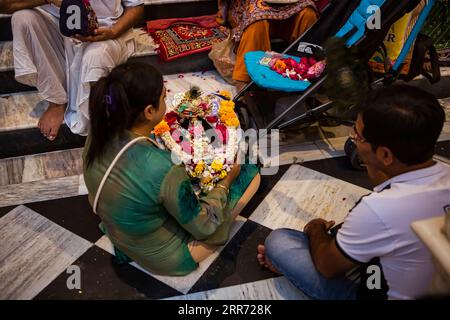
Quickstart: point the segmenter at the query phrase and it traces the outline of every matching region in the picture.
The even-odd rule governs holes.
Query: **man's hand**
[[[86,36],[77,35],[73,37],[80,41],[85,42],[93,42],[110,40],[118,38],[128,30],[138,23],[144,12],[144,5],[140,5],[138,6],[125,8],[124,14],[122,15],[113,27],[109,28],[101,27],[95,30],[94,35],[84,37]]]
[[[335,221],[328,221],[318,218],[320,219],[315,219],[306,224],[303,231],[308,235],[312,232],[311,231],[317,228],[320,228],[327,232],[335,225]]]
[[[327,278],[334,278],[343,274],[356,266],[356,264],[343,255],[336,245],[335,238],[328,233],[329,229],[335,225],[335,221],[327,221],[323,219],[314,219],[307,224],[304,228],[304,233],[308,234],[311,256],[315,266],[322,275]]]
[[[90,36],[75,35],[74,38],[80,41],[85,42],[94,42],[110,40],[118,38],[117,37],[117,35],[113,28],[101,27],[94,31],[94,35]]]

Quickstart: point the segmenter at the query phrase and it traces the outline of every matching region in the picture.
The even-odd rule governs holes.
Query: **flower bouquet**
[[[318,78],[322,74],[324,70],[326,65],[325,61],[317,61],[312,57],[302,57],[297,61],[291,57],[285,56],[285,55],[272,52],[267,52],[263,58],[261,59],[260,64],[267,66],[272,70],[276,72],[286,78],[293,80],[310,80]]]
[[[173,110],[166,114],[163,121],[154,128],[154,133],[160,143],[172,152],[172,160],[176,163],[183,163],[187,172],[191,179],[197,195],[211,191],[219,181],[226,177],[235,161],[239,143],[238,130],[240,124],[234,109],[234,103],[231,99],[231,94],[226,91],[222,91],[217,94],[211,94],[203,95],[198,87],[194,87],[187,92],[176,94],[172,104]]]

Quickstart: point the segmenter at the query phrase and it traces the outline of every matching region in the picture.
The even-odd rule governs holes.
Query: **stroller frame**
[[[309,97],[314,96],[315,92],[325,83],[328,75],[324,74],[316,82],[311,84],[291,105],[278,116],[267,124],[265,128],[256,128],[259,129],[265,129],[284,128],[299,122],[309,120],[316,120],[320,118],[326,118],[334,120],[344,125],[353,125],[354,121],[324,115],[323,113],[333,108],[333,101],[331,101],[315,106],[315,98],[313,107],[300,115],[281,123],[287,114],[299,106]],[[371,43],[371,49],[369,49],[366,57],[368,61],[376,49],[380,46],[391,26],[395,22],[405,14],[415,8],[422,0],[411,0],[407,5],[403,4],[403,8],[397,8],[394,13],[388,11],[398,4],[397,0],[384,1],[380,9],[385,12],[388,12],[388,21],[380,30],[365,30],[364,34],[355,42],[350,45],[348,40],[346,46],[358,46],[370,40],[369,34],[374,32],[377,43]],[[434,4],[435,0],[428,0],[425,6],[422,10],[394,66],[382,77],[371,83],[371,87],[382,84],[387,86],[397,80],[399,73],[403,67],[403,63],[426,19]],[[316,24],[312,26],[300,37],[292,43],[281,53],[285,54],[298,55],[298,50],[292,50],[297,46],[306,38],[314,38],[314,35],[310,35],[321,21],[319,20]],[[356,9],[367,0],[360,1],[356,6],[349,1],[337,1],[329,3],[323,12],[324,16],[337,7],[341,10],[347,5],[352,5]],[[239,101],[256,83],[252,80],[235,96],[234,101]],[[351,30],[350,34],[344,34],[345,39],[351,38],[359,30]],[[342,26],[344,26],[350,22],[345,20]],[[354,11],[347,18],[349,21]],[[322,44],[326,38],[323,38]]]

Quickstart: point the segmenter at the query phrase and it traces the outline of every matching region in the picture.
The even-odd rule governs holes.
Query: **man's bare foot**
[[[265,249],[264,245],[258,245],[257,248],[257,253],[258,251],[257,258],[257,259],[260,264],[261,265],[265,267],[271,271],[277,274],[281,275],[282,273],[277,270],[272,264],[265,254]]]
[[[66,105],[60,105],[52,103],[49,103],[49,107],[47,109],[41,117],[38,123],[38,127],[41,129],[41,133],[48,139],[51,141],[55,140],[58,134],[59,129],[63,121],[66,108]]]

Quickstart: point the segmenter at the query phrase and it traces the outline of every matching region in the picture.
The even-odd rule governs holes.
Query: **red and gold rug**
[[[173,19],[164,19],[151,21],[147,22],[147,30],[159,46],[159,54],[162,60],[166,61],[170,61],[193,54],[211,50],[212,45],[225,39],[228,34],[227,28],[219,25],[215,20],[215,15],[210,16],[205,16],[189,18]]]

